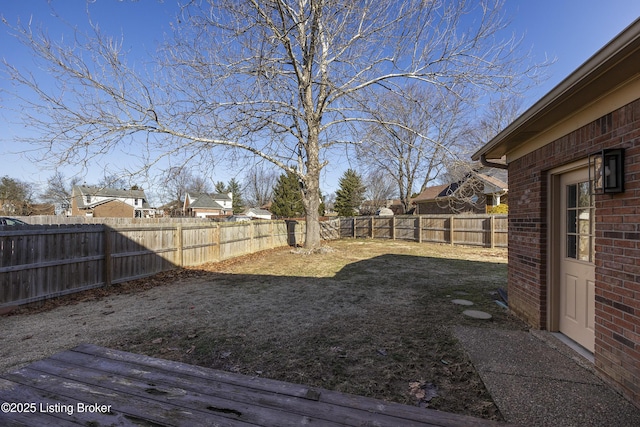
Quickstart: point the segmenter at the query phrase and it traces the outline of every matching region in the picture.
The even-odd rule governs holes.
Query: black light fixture
[[[619,148],[617,149],[605,149],[589,156],[589,179],[591,183],[592,193],[596,194],[609,193],[620,193],[624,191],[624,149]]]

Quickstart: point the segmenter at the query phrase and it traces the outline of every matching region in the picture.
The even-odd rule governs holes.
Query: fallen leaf
[[[422,380],[418,381],[409,383],[410,394],[417,400],[419,405],[431,401],[433,398],[438,396],[437,390],[436,386],[432,383]]]

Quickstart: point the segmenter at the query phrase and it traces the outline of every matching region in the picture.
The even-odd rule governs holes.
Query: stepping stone
[[[489,320],[493,317],[490,314],[482,311],[474,310],[466,310],[462,312],[465,315],[472,318],[482,320]]]
[[[453,298],[452,303],[459,305],[470,306],[474,304],[474,303],[468,300],[462,299],[454,299]]]

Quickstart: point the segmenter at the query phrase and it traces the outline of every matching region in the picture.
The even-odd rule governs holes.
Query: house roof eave
[[[640,17],[543,97],[485,145],[472,155],[472,160],[489,159],[499,159],[506,155],[572,114],[579,108],[591,104],[625,82],[635,79],[640,75],[637,65],[640,61]]]

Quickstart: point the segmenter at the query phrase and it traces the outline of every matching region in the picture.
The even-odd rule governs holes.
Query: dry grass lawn
[[[188,270],[175,270],[145,279],[63,297],[20,308],[0,320],[0,371],[20,366],[86,342],[203,366],[299,383],[403,403],[498,420],[502,418],[460,345],[451,333],[456,325],[519,329],[526,327],[494,302],[497,288],[506,286],[506,251],[399,241],[361,240],[332,241],[321,254],[283,248]],[[475,308],[493,314],[492,321],[476,321],[461,315],[465,307],[450,302],[457,297],[473,301]]]
[[[517,329],[525,326],[495,303],[497,288],[506,286],[506,250],[474,248],[380,240],[342,240],[328,243],[329,251],[310,254],[285,248],[252,255],[237,261],[207,265],[194,271],[170,275],[171,285],[161,278],[154,281],[175,290],[167,302],[157,294],[140,293],[139,304],[160,304],[163,311],[147,321],[115,335],[104,344],[124,350],[219,369],[260,376],[491,419],[502,419],[475,370],[450,331],[456,324]],[[469,319],[462,315],[463,307],[450,303],[455,297],[474,301],[474,308],[491,313],[494,319],[488,322]]]

